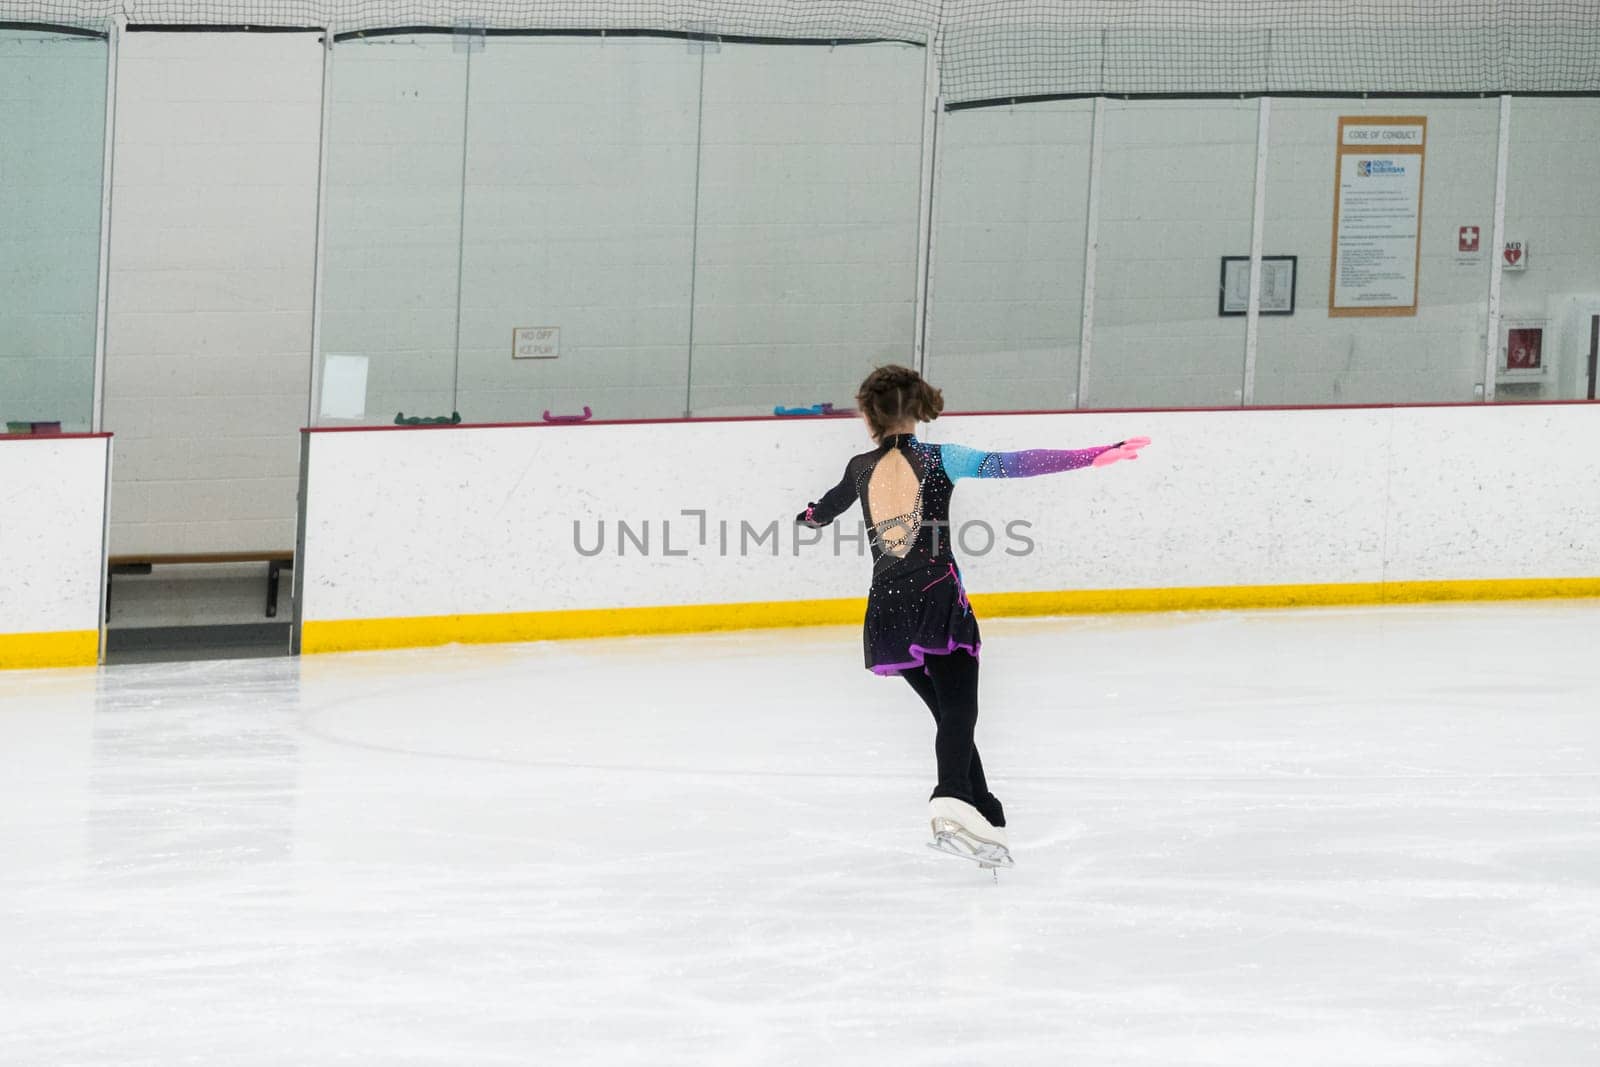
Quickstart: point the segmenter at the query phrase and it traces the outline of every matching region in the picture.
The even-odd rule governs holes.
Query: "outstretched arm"
[[[949,478],[954,481],[964,477],[987,478],[1029,477],[1072,470],[1090,466],[1104,466],[1121,459],[1136,459],[1138,450],[1149,444],[1149,438],[1133,438],[1113,445],[1077,450],[1035,449],[1011,452],[987,452],[960,445],[946,444],[941,446],[944,468]]]
[[[813,527],[823,527],[829,524],[855,501],[857,494],[856,485],[851,470],[847,467],[844,475],[839,483],[822,496],[821,501],[814,501],[795,518],[797,523]]]

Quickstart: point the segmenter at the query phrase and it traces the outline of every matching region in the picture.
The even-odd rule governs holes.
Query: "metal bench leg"
[[[269,563],[268,586],[265,614],[267,618],[275,618],[277,613],[278,593],[278,585],[281,568],[280,562],[274,561]]]

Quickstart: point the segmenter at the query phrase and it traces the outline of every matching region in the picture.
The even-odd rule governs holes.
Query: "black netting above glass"
[[[133,24],[286,27],[330,27],[340,33],[399,28],[470,26],[502,30],[614,30],[785,39],[858,40],[886,39],[925,43],[938,24],[938,0],[874,0],[864,3],[823,2],[819,0],[572,0],[209,0],[120,0],[74,3],[64,0],[0,0],[0,20],[76,25],[122,14]]]
[[[770,39],[940,41],[943,96],[952,105],[1063,95],[1327,93],[1331,94],[1600,93],[1600,0],[1081,0],[1071,3],[1007,0],[524,0],[0,0],[0,21],[98,28],[120,14],[132,24],[327,27],[344,34],[398,28],[475,26],[493,30],[653,32]]]
[[[1587,92],[1600,90],[1600,2],[1593,0],[1151,0],[1145,3],[1098,0],[1066,4],[1019,0],[955,0],[944,8],[942,70],[947,99],[955,103],[1044,95],[1337,93],[1424,94],[1523,92]]]
[[[55,26],[73,28],[104,29],[120,11],[120,4],[114,0],[0,0],[0,27],[31,26]]]

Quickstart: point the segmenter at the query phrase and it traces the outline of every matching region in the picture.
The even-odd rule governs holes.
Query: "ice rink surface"
[[[0,674],[0,1065],[614,1064],[1597,1065],[1600,1048],[1600,604],[1574,603],[986,621],[979,744],[1009,816],[1017,867],[998,878],[926,848],[925,798],[932,783],[932,720],[905,684],[862,671],[858,630],[841,628]]]

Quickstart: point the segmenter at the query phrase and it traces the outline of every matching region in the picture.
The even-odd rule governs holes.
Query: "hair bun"
[[[859,408],[867,418],[871,432],[877,440],[887,436],[893,427],[903,424],[906,420],[927,421],[938,417],[944,407],[942,392],[928,384],[915,369],[892,364],[878,367],[862,382],[856,397]]]

